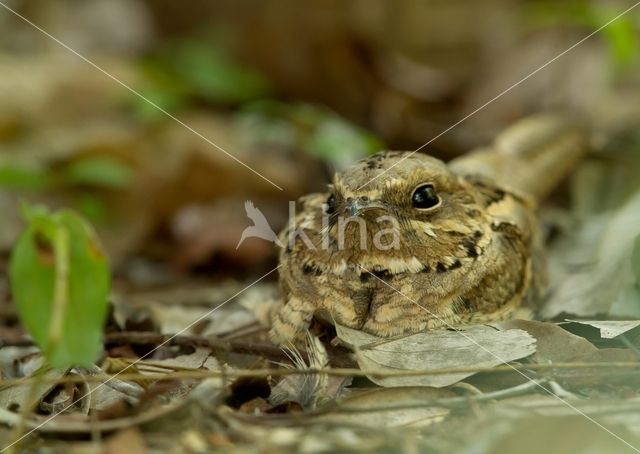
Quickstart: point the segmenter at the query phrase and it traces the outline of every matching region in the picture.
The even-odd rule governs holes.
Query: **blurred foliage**
[[[51,213],[42,208],[25,207],[24,212],[28,225],[16,243],[12,253],[9,273],[12,292],[18,314],[23,325],[36,342],[50,363],[58,368],[93,364],[102,348],[101,336],[108,306],[107,301],[110,285],[110,274],[108,261],[91,226],[77,214],[67,210]]]
[[[248,146],[272,146],[293,149],[301,143],[301,150],[335,166],[341,167],[359,158],[382,150],[384,146],[381,141],[364,129],[354,125],[328,109],[304,103],[286,103],[275,101],[257,101],[246,105],[238,115],[238,134],[246,141]]]
[[[235,61],[229,53],[215,43],[204,40],[188,39],[179,42],[168,44],[161,48],[153,55],[148,57],[141,62],[141,70],[147,84],[140,89],[146,97],[165,110],[172,111],[181,109],[200,100],[219,105],[235,105],[265,96],[270,93],[269,83],[263,75]],[[136,111],[144,118],[151,119],[164,118],[163,114],[147,102],[139,98],[134,98]]]
[[[113,158],[105,156],[97,156],[83,159],[69,164],[64,170],[63,175],[63,179],[66,184],[75,185],[86,185],[107,188],[125,188],[130,185],[133,179],[133,173],[131,169],[119,161]]]
[[[51,185],[51,178],[47,171],[40,168],[23,166],[7,163],[0,165],[0,187],[9,190],[38,191],[48,189]]]
[[[45,193],[56,190],[69,190],[76,195],[76,204],[73,206],[95,223],[105,220],[106,208],[104,201],[95,191],[104,189],[111,190],[119,190],[129,188],[134,179],[133,170],[125,163],[112,157],[104,155],[96,155],[75,159],[58,166],[9,161],[0,162],[0,189],[21,192]]]
[[[332,164],[340,165],[384,148],[382,143],[364,129],[355,126],[328,109],[304,103],[288,103],[265,99],[271,92],[270,83],[263,75],[238,62],[224,49],[219,38],[208,41],[194,38],[166,45],[154,55],[145,59],[141,67],[147,85],[141,90],[147,98],[169,112],[186,108],[203,101],[217,106],[240,105],[241,110],[237,117],[241,137],[248,146],[273,146],[296,150],[302,142],[302,151]],[[136,110],[144,119],[164,119],[164,114],[139,97],[136,101]]]
[[[0,188],[11,190],[32,191],[50,190],[56,188],[77,186],[81,185],[91,187],[100,188],[123,189],[131,184],[133,176],[132,170],[124,163],[116,159],[106,156],[96,156],[79,159],[71,162],[59,168],[26,164],[8,161],[0,164]]]
[[[545,1],[534,2],[528,13],[529,17],[538,25],[546,26],[571,25],[578,25],[594,30],[599,29],[621,13],[620,7],[615,5],[604,5],[593,2],[588,2],[577,0],[562,2]],[[615,68],[622,70],[639,63],[639,45],[637,29],[640,23],[637,13],[630,13],[616,19],[600,31],[607,46]]]

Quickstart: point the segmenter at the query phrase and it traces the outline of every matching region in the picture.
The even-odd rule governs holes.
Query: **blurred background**
[[[0,11],[0,250],[4,269],[8,253],[21,227],[20,200],[79,210],[97,227],[121,285],[154,286],[191,276],[208,280],[232,276],[243,280],[273,268],[276,259],[272,244],[255,238],[235,249],[243,229],[250,224],[244,212],[244,200],[251,199],[278,230],[286,220],[289,200],[324,187],[332,172],[361,157],[384,148],[410,150],[420,146],[632,5],[624,1],[485,0],[481,1],[414,0],[273,0],[170,1],[166,0],[2,0]],[[620,136],[637,145],[637,125],[640,118],[639,11],[633,10],[431,144],[424,151],[446,160],[486,143],[510,123],[527,114],[558,110],[587,124],[605,139]],[[282,192],[201,138],[205,137],[280,186]],[[5,8],[9,7],[70,48],[73,52]],[[74,52],[101,68],[97,69]]]
[[[160,342],[104,341],[103,371],[120,373],[155,351],[152,364],[175,359],[174,370],[272,367],[281,354],[267,339],[268,310],[277,299],[276,272],[257,285],[245,285],[276,267],[276,247],[263,239],[249,238],[236,250],[242,231],[252,223],[245,213],[245,200],[252,200],[278,232],[289,216],[289,201],[325,187],[334,171],[380,149],[413,150],[430,141],[424,152],[448,160],[488,143],[507,126],[531,113],[558,112],[586,126],[594,149],[539,213],[548,236],[550,295],[540,313],[541,319],[634,320],[635,332],[623,345],[592,327],[565,328],[590,338],[566,341],[568,333],[546,322],[536,361],[635,361],[639,357],[640,265],[640,7],[625,14],[547,66],[538,70],[633,5],[634,0],[0,0],[0,377],[19,378],[32,374],[39,359],[18,319],[7,281],[8,256],[23,227],[21,202],[77,210],[95,226],[109,256],[114,279],[105,334],[179,334],[261,347],[257,356],[199,349]],[[335,438],[342,449],[354,440],[388,439],[389,452],[398,451],[400,437],[412,453],[419,446],[439,446],[442,452],[482,452],[513,452],[557,442],[562,451],[614,452],[607,443],[618,443],[583,420],[547,418],[556,410],[541,401],[539,414],[531,400],[522,399],[522,409],[507,407],[490,412],[475,403],[462,413],[408,413],[415,423],[379,412],[353,415],[346,425],[370,422],[372,429],[355,437],[338,418],[336,432],[298,420],[296,405],[280,408],[310,430],[312,451]],[[250,430],[221,406],[220,413],[168,412],[165,426],[153,420],[159,446],[197,446],[189,452],[205,452],[208,446],[227,448],[232,441],[254,439],[262,450],[268,437],[294,439],[269,421],[262,433]],[[626,423],[638,436],[637,377],[612,366],[601,375],[584,368],[549,376],[573,387],[552,389],[563,397],[594,396],[594,407],[582,407],[608,427]],[[172,382],[165,387],[150,387],[134,407],[120,397],[83,399],[82,412],[91,412],[91,435],[97,420],[132,428],[128,415],[186,396],[192,381]],[[482,391],[514,387],[522,378],[505,374],[488,376],[433,397],[469,396],[470,402]],[[80,394],[65,386],[42,395],[40,413],[50,414]],[[249,404],[269,395],[269,382],[266,395],[260,382],[234,387],[231,397],[247,394]],[[0,413],[12,415],[11,386],[0,389]],[[334,398],[351,384],[351,377],[335,378],[326,394]],[[82,416],[76,408],[55,421],[75,424]],[[373,394],[369,406],[382,396],[382,402],[404,402],[395,394]],[[441,133],[490,100],[495,100],[445,134]],[[242,407],[247,417],[273,405]],[[125,437],[123,448],[104,452],[135,452]],[[445,419],[430,432],[411,431]],[[209,406],[214,394],[193,398]],[[408,393],[403,401],[415,406],[417,394]],[[355,392],[371,385],[354,379]],[[393,419],[395,425],[386,432],[379,428]],[[600,397],[612,399],[609,407],[601,406]],[[71,438],[61,423],[62,441]],[[8,431],[0,420],[0,440]]]

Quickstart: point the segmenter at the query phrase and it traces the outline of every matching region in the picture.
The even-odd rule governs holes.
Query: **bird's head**
[[[405,258],[416,257],[427,267],[458,267],[464,265],[464,259],[477,257],[481,252],[480,242],[490,225],[490,220],[483,210],[482,199],[475,186],[465,179],[451,172],[442,161],[419,153],[383,152],[361,161],[336,174],[330,187],[330,193],[324,206],[324,213],[329,219],[329,234],[336,244],[340,244],[354,256],[356,248],[362,251],[360,256],[381,254]],[[375,244],[376,234],[382,245],[382,249]],[[363,238],[368,242],[363,249],[362,242]],[[364,225],[367,233],[363,236],[362,231]],[[379,235],[384,229],[385,235]]]

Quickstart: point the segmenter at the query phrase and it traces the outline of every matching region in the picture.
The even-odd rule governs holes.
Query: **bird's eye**
[[[414,191],[412,195],[412,204],[414,208],[422,209],[426,209],[435,207],[441,202],[432,184],[424,184],[417,187]]]
[[[328,214],[332,214],[335,212],[336,206],[336,198],[334,194],[331,194],[328,198],[326,202],[326,213]]]

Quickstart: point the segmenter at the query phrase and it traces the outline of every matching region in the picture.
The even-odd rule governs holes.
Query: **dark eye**
[[[426,209],[431,208],[439,204],[440,200],[435,191],[433,185],[429,184],[425,184],[417,187],[414,191],[412,197],[412,204],[414,208],[422,209]]]
[[[326,202],[326,213],[328,214],[332,214],[335,212],[336,206],[336,198],[334,194],[331,194],[328,198]]]

